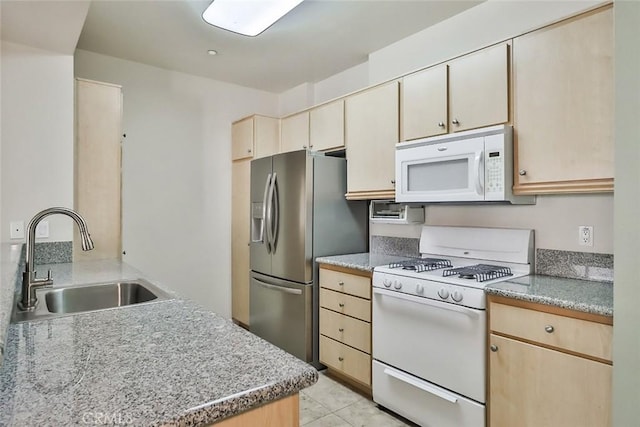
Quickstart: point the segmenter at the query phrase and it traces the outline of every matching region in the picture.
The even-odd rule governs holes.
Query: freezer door
[[[275,279],[252,272],[250,284],[250,331],[255,334],[299,358],[307,362],[312,361],[312,285],[304,285],[282,280]]]
[[[273,157],[273,225],[272,232],[273,242],[271,275],[299,283],[311,283],[313,279],[312,241],[313,165],[313,156],[309,155],[306,150],[301,150],[277,155]]]
[[[251,215],[250,224],[251,229],[250,258],[251,270],[266,274],[271,274],[272,267],[270,247],[268,247],[267,224],[270,216],[267,207],[267,198],[272,175],[272,156],[251,161],[250,211]]]

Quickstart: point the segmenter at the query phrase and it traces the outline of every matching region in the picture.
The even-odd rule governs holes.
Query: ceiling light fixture
[[[203,19],[209,24],[241,34],[249,36],[256,36],[261,33],[303,1],[304,0],[214,0],[202,14]]]
[[[218,52],[215,50],[211,49],[207,51],[208,54],[212,56],[217,55]]]

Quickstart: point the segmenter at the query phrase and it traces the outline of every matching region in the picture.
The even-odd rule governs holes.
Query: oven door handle
[[[403,373],[387,367],[383,370],[384,374],[385,374],[401,381],[419,389],[426,392],[441,398],[451,403],[457,403],[457,398],[455,395],[448,393],[433,386],[425,382],[416,380],[408,375]]]
[[[466,315],[472,318],[477,318],[479,314],[475,311],[465,307],[443,302],[436,301],[425,298],[408,295],[402,293],[378,288],[373,288],[374,295],[375,294],[408,301],[424,305],[427,305],[435,308],[447,310]]]

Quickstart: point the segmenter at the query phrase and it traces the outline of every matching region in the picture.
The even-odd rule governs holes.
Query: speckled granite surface
[[[321,257],[316,258],[316,261],[321,264],[326,264],[359,270],[371,272],[373,271],[374,267],[408,259],[408,257],[372,253],[366,252],[368,253],[361,253],[344,255]]]
[[[613,254],[607,254],[579,252],[555,250],[538,248],[536,251],[536,273],[546,275],[571,278],[600,281],[613,281],[614,267]]]
[[[72,262],[72,241],[66,241],[62,242],[37,242],[34,249],[35,265],[55,263],[67,263]],[[25,249],[23,245],[23,253]]]
[[[484,291],[489,294],[503,296],[516,299],[590,313],[608,316],[613,316],[613,284],[609,282],[603,282],[564,278],[541,275],[532,275],[488,285]]]
[[[314,368],[219,316],[179,298],[116,309],[99,311],[41,321],[9,324],[4,361],[0,369],[0,425],[15,426],[39,425],[50,426],[94,424],[97,419],[110,418],[109,425],[158,426],[191,426],[207,424],[297,392],[317,381],[317,372]],[[54,264],[42,266],[51,269],[56,285],[63,285],[140,277],[140,272],[116,261],[94,261],[69,264]]]
[[[6,337],[14,301],[14,297],[18,278],[18,270],[20,266],[22,248],[23,244],[10,244],[6,243],[1,245],[0,250],[0,367],[2,364],[2,356],[4,352]]]
[[[419,257],[419,238],[406,238],[374,235],[371,237],[370,252],[378,254],[390,254],[398,256],[415,257]]]

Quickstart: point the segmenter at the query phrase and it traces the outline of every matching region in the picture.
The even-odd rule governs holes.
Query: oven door
[[[398,144],[396,150],[396,202],[436,202],[459,201],[481,201],[485,199],[484,182],[484,136],[456,141],[432,144],[416,143]]]
[[[424,380],[474,400],[480,403],[485,403],[486,317],[485,311],[378,288],[374,288],[372,332],[372,355],[374,359]],[[374,381],[373,387],[375,395],[376,385]]]

